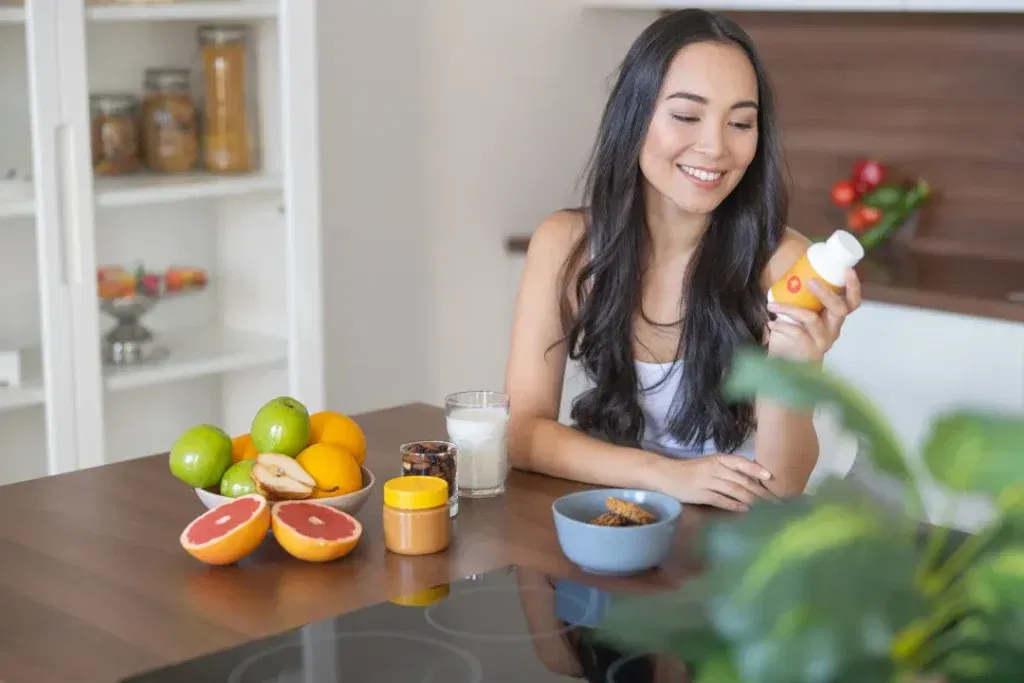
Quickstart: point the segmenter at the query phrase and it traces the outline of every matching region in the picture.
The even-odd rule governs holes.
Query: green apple
[[[193,427],[184,432],[175,443],[170,452],[169,463],[172,474],[178,479],[195,488],[206,488],[218,485],[225,471],[232,465],[232,446],[230,437],[222,430],[212,425],[202,424]]]
[[[257,492],[256,486],[250,475],[253,467],[256,463],[256,459],[249,459],[240,461],[231,465],[224,474],[220,481],[220,494],[232,498]]]
[[[256,413],[251,426],[250,434],[257,453],[277,453],[294,457],[307,447],[310,437],[310,419],[306,407],[296,399],[289,397],[279,397],[268,402]]]

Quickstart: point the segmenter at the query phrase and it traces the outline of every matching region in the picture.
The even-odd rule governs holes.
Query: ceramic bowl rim
[[[653,490],[627,487],[607,487],[598,489],[590,489],[566,494],[555,499],[551,504],[553,514],[569,523],[592,529],[599,529],[617,532],[637,533],[645,529],[653,529],[676,524],[682,514],[684,507],[679,501],[672,497]],[[592,524],[571,517],[557,508],[559,502],[588,494],[592,495],[594,491],[602,492],[621,491],[649,494],[667,499],[676,506],[673,513],[650,524],[627,526],[604,526]]]
[[[368,493],[375,486],[375,476],[371,470],[364,465],[360,465],[360,469],[368,478],[368,483],[359,490],[337,496],[318,498],[309,498],[305,500],[331,505],[331,501],[338,501],[342,499],[350,499],[362,494]],[[198,496],[204,494],[224,498],[225,502],[233,499],[218,492],[214,492],[198,487],[193,487]]]

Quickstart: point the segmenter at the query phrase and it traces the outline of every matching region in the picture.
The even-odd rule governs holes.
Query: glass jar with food
[[[90,97],[91,121],[91,149],[94,172],[98,175],[117,175],[136,171],[139,167],[139,139],[137,123],[138,109],[138,99],[132,95],[126,94],[95,94]]]
[[[205,166],[209,171],[227,173],[247,172],[253,170],[246,82],[247,58],[247,28],[243,26],[223,26],[207,25],[198,28],[203,86],[203,149]]]
[[[189,69],[171,68],[155,68],[146,70],[145,80],[146,94],[142,107],[143,147],[146,165],[155,172],[177,173],[193,170],[199,159],[198,117],[197,108],[191,93],[191,78]]]
[[[441,478],[429,476],[405,476],[388,480],[384,486],[384,499],[382,523],[385,548],[391,552],[400,555],[425,555],[443,551],[449,547],[451,541],[452,527],[448,504],[448,484]]]

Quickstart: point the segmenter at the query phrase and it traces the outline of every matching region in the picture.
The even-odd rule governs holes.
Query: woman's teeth
[[[722,172],[711,172],[690,167],[683,165],[678,166],[682,171],[699,179],[705,181],[714,181],[718,179],[722,176]]]

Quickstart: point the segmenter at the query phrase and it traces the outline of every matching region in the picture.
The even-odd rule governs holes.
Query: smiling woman
[[[816,462],[818,447],[811,414],[786,410],[763,402],[729,403],[719,386],[738,346],[763,343],[768,353],[818,363],[835,340],[844,317],[859,304],[859,285],[850,270],[845,296],[822,294],[827,309],[819,315],[784,311],[793,322],[770,321],[765,291],[805,250],[809,241],[786,227],[788,205],[771,88],[752,41],[732,20],[704,10],[683,10],[663,16],[640,35],[626,55],[603,115],[590,165],[584,207],[550,215],[531,238],[518,299],[506,383],[511,400],[510,454],[516,467],[602,485],[646,488],[668,493],[683,501],[742,511],[758,498],[801,493]],[[566,359],[578,360],[591,385],[572,403],[572,429],[557,422]]]

